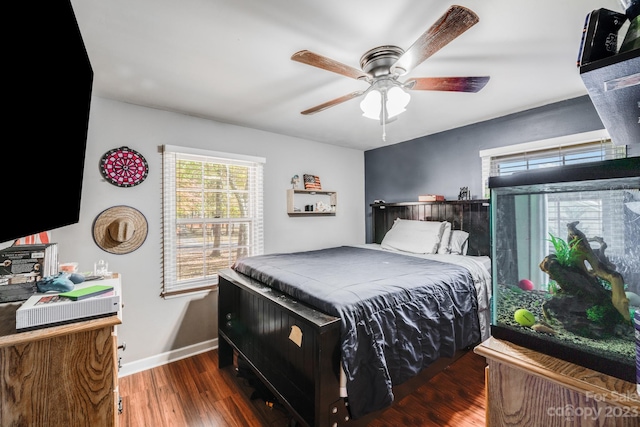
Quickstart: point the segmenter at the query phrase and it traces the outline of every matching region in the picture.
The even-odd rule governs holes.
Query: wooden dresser
[[[118,426],[119,403],[118,384],[118,364],[116,326],[121,323],[120,311],[117,315],[17,333],[15,327],[15,313],[20,303],[0,304],[0,426],[50,426],[81,427]]]
[[[636,385],[562,360],[492,337],[475,348],[476,353],[486,357],[488,364],[486,374],[487,418],[487,426],[494,427],[510,426],[549,427],[602,427],[640,427],[640,398],[636,391]]]

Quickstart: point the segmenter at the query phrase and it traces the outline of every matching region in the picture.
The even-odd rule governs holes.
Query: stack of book
[[[445,199],[443,195],[427,194],[425,195],[419,195],[419,202],[429,202],[444,201]]]

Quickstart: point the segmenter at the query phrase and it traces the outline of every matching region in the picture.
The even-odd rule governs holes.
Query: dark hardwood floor
[[[260,398],[251,399],[255,390],[246,379],[237,376],[233,368],[218,369],[218,351],[214,350],[162,366],[121,378],[118,383],[124,411],[120,416],[120,427],[190,427],[231,426],[284,427],[290,425],[290,419],[286,412],[276,403],[271,407]],[[401,396],[391,407],[366,417],[356,424],[378,427],[387,426],[468,427],[485,426],[484,358],[469,351],[445,369],[428,380],[412,388],[410,393]]]

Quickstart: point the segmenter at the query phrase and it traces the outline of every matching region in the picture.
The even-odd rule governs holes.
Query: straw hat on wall
[[[94,221],[93,226],[93,234],[94,240],[99,247],[107,252],[115,254],[126,254],[134,251],[140,247],[144,242],[147,236],[148,228],[147,220],[143,214],[135,208],[121,205],[112,207],[105,210],[98,215]]]

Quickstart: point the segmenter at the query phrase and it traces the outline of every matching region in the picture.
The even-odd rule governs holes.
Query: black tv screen
[[[0,180],[3,210],[0,232],[0,243],[79,222],[86,142],[93,77],[93,71],[70,2],[57,0],[31,4],[27,2],[15,2],[7,16],[19,23],[13,30],[13,38],[6,40],[5,75],[3,83],[6,131],[0,166]]]

